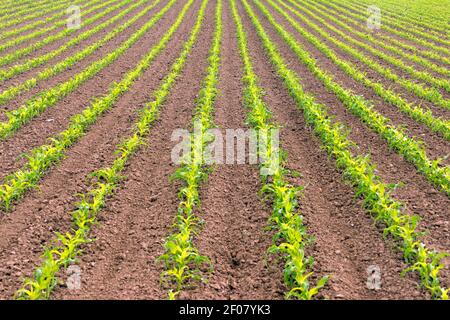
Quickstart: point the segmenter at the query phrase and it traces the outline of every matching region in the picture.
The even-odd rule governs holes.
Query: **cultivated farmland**
[[[283,0],[0,0],[0,299],[302,299],[448,299],[450,280],[450,79],[449,0]]]

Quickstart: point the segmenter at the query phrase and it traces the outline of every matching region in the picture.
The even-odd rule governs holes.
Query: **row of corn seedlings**
[[[115,102],[128,90],[136,79],[150,66],[153,61],[165,48],[168,42],[179,27],[192,1],[189,1],[185,6],[175,22],[156,45],[150,50],[136,68],[128,72],[121,81],[112,85],[109,90],[108,94],[100,98],[95,99],[86,109],[72,118],[67,129],[51,139],[49,143],[36,148],[30,152],[27,156],[28,161],[23,167],[6,178],[4,183],[0,188],[0,206],[7,210],[9,210],[13,202],[21,198],[27,190],[36,187],[40,180],[49,169],[57,162],[62,159],[67,149],[80,139],[102,114],[114,106]],[[137,39],[143,36],[167,11],[177,0],[172,0],[129,39]]]
[[[402,13],[394,11],[390,8],[384,7],[383,12],[384,17],[390,21],[394,20],[401,21],[407,29],[412,28],[424,32],[424,31],[437,36],[444,37],[448,35],[446,29],[441,26],[428,22],[421,16],[422,20],[416,19],[419,17],[414,17],[407,16],[406,12],[399,11]],[[356,7],[365,9],[367,13],[368,4],[355,2],[354,4]],[[439,22],[443,22],[442,20]]]
[[[348,139],[345,128],[341,123],[333,122],[327,113],[326,107],[315,102],[314,97],[304,92],[298,75],[288,68],[278,49],[268,36],[253,10],[249,5],[246,0],[242,0],[246,11],[250,18],[260,38],[268,56],[278,75],[282,80],[298,107],[303,112],[305,119],[321,140],[325,149],[336,161],[337,168],[343,171],[343,177],[354,186],[357,196],[364,198],[364,207],[373,216],[375,221],[384,225],[384,234],[392,236],[397,241],[405,261],[410,265],[404,272],[415,271],[419,274],[422,285],[437,299],[448,299],[448,290],[441,286],[438,271],[444,267],[440,260],[447,254],[428,249],[420,240],[420,234],[416,229],[419,219],[417,215],[412,216],[403,213],[403,204],[391,197],[390,192],[390,186],[384,183],[375,173],[375,167],[371,162],[368,156],[353,156],[350,149],[357,144]]]
[[[333,76],[321,69],[317,64],[315,59],[305,50],[301,46],[292,35],[287,32],[273,17],[268,10],[259,0],[255,0],[258,7],[288,45],[302,63],[325,85],[326,89],[335,94],[338,98],[354,115],[358,117],[372,130],[378,134],[387,141],[388,145],[416,167],[418,171],[425,175],[432,184],[450,196],[450,168],[439,166],[443,159],[438,159],[433,161],[428,158],[426,151],[423,147],[424,143],[414,138],[409,137],[403,130],[400,130],[391,123],[390,119],[383,116],[375,110],[369,101],[365,101],[361,96],[357,95],[352,91],[341,86],[335,81]],[[266,0],[297,29],[300,29],[296,22],[285,13],[281,7],[271,0]]]
[[[65,28],[65,29],[55,34],[50,35],[47,37],[31,44],[25,47],[18,49],[0,57],[0,66],[4,66],[10,63],[14,62],[23,57],[27,56],[31,54],[37,50],[47,45],[55,42],[59,40],[68,39],[68,37],[77,31],[77,29],[73,29]],[[82,21],[80,28],[82,29],[90,25],[99,20],[107,15],[111,12],[121,7],[120,4],[116,6],[110,7],[87,19]],[[110,0],[104,3],[109,4],[116,2],[118,0]],[[90,13],[90,10],[81,13],[81,17],[85,16],[86,14]]]
[[[76,261],[76,257],[81,253],[81,246],[91,243],[89,235],[91,229],[97,220],[97,215],[105,206],[107,200],[119,186],[120,181],[124,179],[123,172],[128,161],[146,142],[150,134],[150,128],[159,117],[159,111],[169,95],[174,84],[184,68],[187,59],[198,37],[204,17],[207,0],[203,0],[196,22],[188,40],[184,44],[183,49],[180,55],[171,67],[169,74],[165,76],[160,85],[152,94],[152,98],[140,111],[140,116],[135,124],[132,134],[123,141],[116,149],[116,156],[112,165],[94,172],[88,175],[94,179],[92,188],[82,195],[75,211],[72,212],[73,228],[64,234],[57,233],[54,245],[45,249],[41,263],[35,270],[33,278],[25,280],[23,286],[16,293],[16,297],[20,299],[48,299],[52,291],[58,282],[57,273],[63,268]],[[188,6],[194,1],[190,0]]]
[[[178,180],[182,183],[178,194],[180,199],[174,224],[174,231],[166,239],[164,243],[164,253],[157,259],[164,264],[164,270],[161,274],[161,284],[168,289],[169,299],[174,300],[185,286],[192,286],[197,281],[206,281],[203,268],[211,270],[209,258],[200,254],[194,244],[194,237],[198,232],[200,225],[200,219],[195,215],[200,205],[200,185],[207,179],[209,169],[204,160],[203,152],[214,137],[207,131],[213,128],[214,108],[218,91],[217,89],[221,59],[222,17],[222,1],[218,0],[215,15],[215,30],[208,58],[209,63],[196,106],[192,122],[195,129],[190,138],[190,152],[184,155],[179,167],[171,178]]]
[[[320,30],[320,34],[326,39],[341,49],[369,67],[387,79],[399,85],[415,95],[437,105],[450,110],[450,100],[445,98],[438,89],[432,87],[428,87],[421,83],[417,83],[413,81],[398,75],[389,68],[384,66],[372,59],[362,52],[352,47],[337,39],[336,37],[332,36],[307,19],[297,11],[298,15],[296,16],[301,18],[306,24],[315,30]],[[327,23],[323,19],[317,18],[325,25],[331,29],[336,29],[337,32],[343,33]],[[307,12],[312,16],[315,15],[304,7],[299,6],[300,10]],[[291,0],[287,0],[291,3],[295,3]]]
[[[295,298],[306,300],[311,300],[328,281],[328,276],[322,277],[314,286],[311,282],[313,258],[306,256],[305,246],[312,241],[303,223],[303,218],[298,211],[298,198],[304,187],[290,185],[286,178],[288,171],[283,165],[281,156],[284,152],[280,150],[276,150],[276,146],[272,145],[271,139],[268,139],[268,146],[259,149],[259,157],[265,159],[261,164],[260,174],[263,185],[261,191],[272,202],[272,214],[270,220],[270,227],[276,232],[273,238],[273,245],[269,248],[269,252],[282,255],[285,263],[284,270],[284,281],[288,291],[285,295],[286,299]],[[263,100],[263,91],[258,84],[258,79],[254,71],[247,42],[247,36],[238,13],[235,1],[231,0],[231,8],[237,30],[236,34],[244,71],[244,104],[248,110],[248,123],[262,135],[268,135],[272,130],[278,128],[272,120],[270,110]]]
[[[115,28],[98,41],[86,47],[82,50],[51,66],[41,71],[34,77],[29,78],[20,83],[16,83],[0,93],[0,105],[7,103],[20,94],[28,91],[37,86],[40,81],[43,81],[55,76],[63,72],[82,60],[88,57],[108,42],[115,38],[132,25],[139,19],[149,12],[161,0],[157,0],[152,4],[140,10],[135,16]],[[147,2],[147,0],[141,0],[132,5],[111,19],[93,29],[90,30],[73,39],[77,42],[81,41],[80,39],[85,38],[101,30],[122,18],[126,15]],[[24,64],[13,68],[14,73],[21,72],[25,68],[31,68],[31,64]],[[46,59],[40,59],[41,57],[36,58],[31,62],[36,62],[40,64],[50,56],[47,55]],[[132,2],[132,0],[125,0],[125,2]]]
[[[377,37],[382,40],[386,43],[390,43],[391,45],[400,47],[406,50],[411,52],[416,55],[425,57],[441,62],[445,64],[450,65],[450,59],[438,53],[433,50],[428,50],[420,48],[416,46],[412,45],[399,41],[395,38],[391,36],[382,34],[378,34]],[[340,7],[329,1],[325,3],[322,3],[318,1],[315,1],[311,4],[321,4],[321,9],[333,15],[338,16],[342,20],[353,25],[356,28],[361,28],[362,25],[353,19],[339,12]]]
[[[33,31],[21,36],[12,39],[7,41],[3,41],[0,45],[0,53],[10,48],[17,46],[26,41],[30,41],[40,36],[48,34],[54,30],[58,30],[61,26],[65,26],[67,19],[62,20],[57,22],[45,28],[38,28]],[[89,14],[105,7],[117,1],[117,0],[106,2],[98,0],[95,0],[82,7],[84,10],[82,11],[84,15]],[[90,7],[90,8],[86,10],[86,8],[86,7]]]
[[[114,62],[128,50],[140,39],[144,36],[147,31],[156,24],[173,5],[177,0],[171,0],[161,11],[156,14],[142,27],[116,49],[104,57],[92,63],[85,69],[68,80],[53,87],[42,91],[28,100],[20,107],[10,112],[5,112],[8,120],[0,123],[0,140],[6,139],[16,132],[20,128],[27,123],[38,116],[50,107],[55,105],[59,101],[71,93],[81,85],[96,75],[102,70],[110,65]]]
[[[359,38],[367,40],[369,44],[378,46],[405,59],[412,61],[430,70],[445,76],[450,77],[450,70],[444,67],[438,65],[427,59],[420,57],[416,55],[412,55],[408,52],[396,46],[387,44],[383,41],[379,40],[370,33],[361,32],[342,21],[346,21],[346,17],[337,19],[333,15],[326,13],[323,9],[327,9],[323,5],[317,2],[313,5],[305,1],[296,1],[303,7],[305,6],[309,9],[319,14],[328,20],[339,26],[348,33],[359,37]]]
[[[387,88],[383,84],[374,81],[367,77],[365,73],[361,71],[352,63],[341,59],[323,42],[300,26],[297,22],[287,15],[286,11],[281,13],[303,37],[337,65],[344,72],[355,80],[372,89],[374,93],[381,97],[383,100],[396,107],[402,112],[416,121],[428,126],[431,130],[439,134],[450,141],[450,125],[449,121],[434,116],[431,110],[425,110],[421,107],[409,103],[399,95]],[[296,10],[283,2],[278,2],[289,12],[291,12],[302,20],[303,16]],[[320,34],[324,33],[321,29],[312,25],[311,27]]]

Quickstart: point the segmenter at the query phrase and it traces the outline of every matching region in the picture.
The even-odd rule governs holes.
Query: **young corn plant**
[[[4,184],[0,188],[0,206],[5,209],[11,207],[12,202],[17,200],[28,190],[37,186],[40,180],[49,169],[56,163],[63,158],[65,151],[83,136],[102,114],[114,106],[115,102],[124,94],[152,63],[157,56],[164,50],[167,44],[182,22],[189,7],[192,2],[190,0],[180,13],[175,22],[159,41],[138,64],[135,69],[130,70],[119,83],[114,83],[111,87],[107,95],[99,99],[93,101],[92,104],[79,114],[75,115],[71,120],[68,128],[51,139],[49,144],[43,145],[33,150],[28,157],[28,162],[19,170],[6,179]],[[130,38],[133,43],[143,36],[168,10],[177,0],[172,0]]]
[[[165,252],[157,259],[164,264],[165,269],[161,275],[161,283],[164,287],[169,289],[168,294],[169,299],[175,299],[184,288],[193,285],[199,281],[207,282],[204,273],[205,268],[212,272],[211,262],[209,258],[200,254],[193,242],[201,224],[200,219],[195,214],[200,206],[200,197],[199,190],[202,183],[207,179],[209,169],[205,164],[203,152],[208,144],[214,138],[207,132],[214,127],[213,118],[221,59],[222,17],[222,1],[218,0],[215,15],[215,31],[209,55],[207,73],[200,91],[193,119],[194,132],[190,140],[191,151],[184,156],[179,167],[171,178],[182,181],[182,186],[178,194],[180,200],[174,225],[174,232],[168,236],[164,244]]]
[[[97,215],[106,204],[107,200],[119,186],[120,181],[124,179],[122,173],[128,161],[146,141],[150,133],[150,128],[159,117],[159,110],[166,100],[176,80],[183,70],[187,59],[198,37],[205,14],[205,8],[208,0],[204,0],[189,38],[184,44],[182,52],[171,68],[169,73],[162,81],[159,87],[153,94],[153,99],[144,106],[130,136],[116,148],[116,158],[111,166],[94,172],[89,175],[94,181],[92,189],[86,193],[82,195],[76,210],[72,213],[73,229],[64,235],[57,233],[53,245],[46,249],[42,257],[42,263],[36,269],[32,278],[25,280],[23,285],[16,293],[16,298],[33,300],[49,298],[52,291],[58,283],[57,275],[60,270],[76,262],[76,257],[82,253],[81,246],[90,243],[89,233],[93,225],[97,220]],[[193,1],[189,1],[184,8],[189,8]]]
[[[254,0],[257,6],[288,45],[302,63],[325,85],[326,89],[335,94],[338,98],[353,114],[361,119],[370,129],[374,131],[387,141],[388,145],[411,163],[437,187],[450,196],[450,168],[439,166],[441,159],[433,161],[429,159],[424,148],[422,146],[424,143],[408,136],[408,135],[391,124],[389,119],[374,110],[373,106],[362,98],[351,91],[344,88],[335,81],[333,76],[322,70],[317,64],[315,59],[305,50],[301,46],[296,39],[277,23],[266,7],[258,0]],[[298,27],[295,21],[288,16],[282,9],[271,0],[267,1],[293,25]]]
[[[355,189],[356,196],[362,197],[364,208],[373,216],[375,221],[384,225],[384,235],[390,235],[397,242],[405,260],[411,268],[406,269],[405,272],[415,271],[420,275],[421,285],[429,291],[435,299],[448,299],[448,290],[441,285],[438,274],[443,265],[441,259],[448,253],[440,253],[426,248],[424,244],[420,242],[420,233],[416,231],[419,216],[412,216],[403,213],[403,204],[393,199],[390,194],[391,187],[385,184],[375,173],[375,167],[368,156],[353,156],[351,150],[356,144],[347,138],[347,134],[342,124],[335,122],[328,116],[326,107],[315,102],[315,98],[304,91],[299,78],[293,71],[288,68],[278,49],[267,34],[253,10],[246,0],[242,0],[245,9],[261,40],[267,54],[278,75],[282,80],[292,98],[303,113],[306,121],[313,129],[316,134],[321,140],[324,148],[336,161],[337,168],[342,171],[344,177]]]
[[[311,300],[328,281],[328,276],[322,277],[314,286],[311,281],[313,257],[306,257],[305,248],[311,240],[303,223],[303,218],[298,212],[298,198],[303,188],[291,185],[286,180],[287,171],[279,159],[284,152],[279,150],[275,150],[270,139],[269,145],[259,150],[259,157],[265,160],[261,165],[262,169],[269,167],[270,171],[261,170],[261,178],[263,185],[261,192],[272,204],[272,215],[269,221],[270,228],[276,231],[273,240],[273,244],[269,249],[270,253],[281,255],[285,261],[284,276],[284,282],[289,291],[284,296],[288,299],[295,298],[305,300]],[[247,43],[247,37],[237,10],[236,3],[232,0],[231,7],[237,31],[237,40],[244,68],[244,104],[249,110],[247,120],[250,125],[264,136],[277,126],[272,122],[270,112],[263,100],[263,91],[258,84],[258,78],[254,72]],[[275,151],[280,153],[274,156]]]

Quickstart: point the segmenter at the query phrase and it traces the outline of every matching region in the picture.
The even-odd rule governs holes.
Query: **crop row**
[[[163,50],[173,34],[177,30],[178,24],[174,24],[164,35],[158,44],[154,46],[137,68],[130,73],[121,81],[112,85],[107,96],[94,100],[91,106],[87,108],[81,113],[74,116],[71,120],[68,128],[50,140],[50,144],[45,144],[31,151],[27,157],[28,161],[22,168],[6,178],[4,183],[0,188],[0,205],[7,210],[11,207],[12,202],[20,198],[28,190],[35,187],[42,177],[51,166],[59,161],[64,155],[66,149],[72,145],[83,136],[91,125],[96,121],[99,116],[112,107],[114,102],[128,89],[137,76],[139,76],[155,57]],[[171,0],[166,6],[157,13],[143,26],[126,41],[120,48],[108,55],[111,62],[146,34],[165,14],[174,4],[178,0]]]
[[[26,71],[30,70],[35,67],[39,66],[52,59],[58,56],[72,47],[78,44],[82,41],[87,39],[99,32],[103,30],[118,20],[118,18],[123,16],[122,12],[130,12],[129,8],[135,8],[135,5],[131,6],[117,15],[114,16],[110,19],[78,35],[56,49],[52,51],[43,54],[37,57],[29,59],[20,64],[16,64],[10,67],[0,70],[0,84],[7,80],[13,77]],[[155,1],[151,6],[155,6],[159,1]]]
[[[297,16],[301,18],[309,26],[319,33],[326,39],[341,49],[380,74],[391,81],[398,84],[404,88],[417,96],[442,107],[450,110],[450,100],[444,98],[438,89],[426,87],[422,84],[416,83],[398,75],[389,68],[383,66],[366,55],[362,52],[348,45],[332,36],[307,19],[297,11]],[[303,6],[301,9],[309,14],[334,31],[335,31],[335,28],[329,25],[322,19],[315,15]],[[291,3],[299,7],[301,7],[293,1],[287,0]],[[336,32],[340,32],[337,29]]]
[[[0,140],[6,139],[24,125],[68,95],[81,85],[90,79],[115,61],[121,56],[137,41],[144,35],[143,30],[157,22],[153,19],[146,23],[142,28],[113,51],[103,58],[92,63],[88,67],[65,82],[60,83],[53,87],[42,91],[38,94],[28,100],[20,107],[10,112],[5,113],[9,120],[0,123]],[[167,10],[171,7],[169,6],[164,9]],[[118,31],[124,31],[120,27]],[[158,19],[162,16],[158,14]],[[169,3],[173,4],[173,0]],[[125,2],[130,0],[123,0]]]
[[[299,76],[288,68],[277,48],[265,31],[253,10],[249,5],[246,0],[242,0],[246,11],[255,27],[270,60],[298,107],[302,111],[307,122],[321,140],[325,149],[336,161],[337,167],[343,171],[343,177],[354,186],[357,196],[364,198],[364,206],[377,222],[384,224],[384,233],[391,236],[398,241],[405,260],[411,266],[404,271],[415,271],[419,274],[422,285],[429,290],[433,297],[437,299],[448,299],[448,289],[441,287],[438,272],[443,266],[440,260],[446,255],[429,249],[420,241],[420,235],[416,230],[419,218],[415,216],[411,216],[403,213],[403,205],[391,197],[389,193],[389,186],[382,182],[380,178],[375,174],[375,168],[367,156],[353,156],[350,150],[355,144],[347,138],[343,125],[337,122],[333,123],[327,112],[326,106],[316,103],[314,97],[304,92]]]
[[[56,30],[62,26],[66,25],[66,18],[53,24],[45,28],[39,28],[34,31],[21,36],[19,36],[8,41],[3,41],[0,45],[0,53],[10,48],[17,46],[23,42],[31,40],[40,36],[48,34],[54,30]],[[116,1],[108,2],[103,2],[99,0],[93,0],[81,8],[82,9],[81,13],[82,17],[100,9]],[[86,8],[91,6],[91,5],[96,5],[86,10]],[[18,30],[11,30],[11,32],[15,32]],[[96,6],[97,3],[101,3]]]
[[[188,142],[191,150],[181,158],[180,166],[171,177],[181,182],[181,186],[178,195],[180,200],[175,218],[174,231],[166,239],[164,243],[164,253],[157,259],[163,263],[165,269],[161,274],[161,281],[165,287],[169,288],[169,299],[174,300],[184,287],[192,285],[197,281],[206,281],[203,274],[205,268],[210,269],[211,263],[209,258],[200,254],[194,244],[194,237],[198,232],[201,220],[195,215],[200,205],[200,185],[207,179],[210,168],[205,164],[204,151],[214,137],[207,131],[213,128],[214,107],[218,91],[217,89],[221,59],[222,17],[222,1],[218,0],[215,15],[216,22],[214,35],[208,58],[209,64],[196,105],[192,123],[194,130]]]
[[[301,4],[302,8],[306,7],[311,10],[316,12],[330,21],[344,29],[347,33],[355,35],[366,40],[371,44],[376,45],[408,60],[412,61],[437,73],[450,77],[450,70],[444,67],[439,66],[431,61],[416,55],[412,55],[404,50],[393,45],[390,45],[384,42],[377,39],[369,33],[359,31],[356,29],[343,22],[347,19],[344,17],[335,18],[334,16],[325,12],[326,11],[319,8],[327,9],[317,1],[312,5],[305,1],[297,1],[298,4]]]
[[[145,15],[160,2],[157,0],[153,4],[141,9],[141,11],[126,22],[115,28],[101,39],[78,52],[57,63],[53,66],[47,68],[40,72],[34,77],[29,78],[20,83],[11,86],[0,93],[0,105],[7,103],[20,94],[30,90],[38,85],[40,81],[46,80],[68,69],[95,52],[104,45],[135,23],[139,19]],[[141,0],[130,6],[126,9],[122,11],[117,15],[92,29],[89,30],[73,39],[55,51],[32,60],[25,64],[16,66],[12,69],[6,70],[10,73],[0,73],[0,78],[5,77],[10,78],[15,74],[23,72],[35,66],[42,64],[59,52],[63,51],[98,32],[122,18],[129,13],[147,2],[147,0]],[[129,3],[133,0],[124,0],[125,3]]]
[[[92,225],[96,222],[98,214],[106,204],[107,200],[119,186],[119,182],[124,179],[123,172],[128,161],[148,139],[150,128],[159,117],[160,108],[166,100],[176,80],[183,70],[187,59],[193,47],[197,40],[204,16],[204,4],[197,15],[196,23],[189,38],[184,44],[182,52],[171,68],[169,74],[165,76],[160,85],[152,94],[152,99],[139,112],[140,116],[134,126],[132,134],[116,147],[116,156],[112,165],[94,172],[89,175],[95,179],[91,189],[81,196],[81,200],[77,205],[77,209],[72,212],[73,229],[64,235],[57,233],[55,241],[57,245],[47,248],[42,256],[42,264],[36,268],[33,278],[25,280],[23,287],[17,291],[16,296],[20,299],[48,299],[57,282],[56,277],[59,270],[69,265],[81,253],[80,246],[90,243],[89,235]],[[190,0],[182,10],[171,30],[175,30],[181,23],[185,14],[194,0]],[[130,75],[142,68],[138,67],[128,74]],[[139,63],[142,67],[145,63],[146,57]],[[206,4],[208,0],[202,1]]]
[[[23,1],[20,3],[14,0],[11,0],[11,3],[2,3],[1,8],[2,11],[0,12],[1,16],[1,21],[9,19],[12,17],[15,18],[19,15],[33,11],[40,7],[50,3],[50,1],[39,1],[31,0]]]
[[[40,1],[28,0],[18,3],[18,2],[14,0],[9,0],[11,1],[4,1],[0,6],[0,17],[4,18],[5,16],[9,16],[16,13],[18,11],[23,10],[24,7],[32,7],[33,3],[38,5],[42,2]]]
[[[425,110],[419,106],[415,106],[409,103],[390,89],[385,88],[381,83],[371,80],[365,73],[361,71],[352,63],[341,59],[324,43],[303,28],[284,12],[282,14],[305,39],[316,47],[320,51],[331,60],[343,71],[357,81],[372,89],[374,93],[381,97],[385,101],[396,107],[401,111],[416,121],[426,125],[433,131],[442,135],[445,139],[450,140],[450,123],[446,120],[434,117],[431,110]],[[289,12],[291,12],[307,24],[309,23],[298,11],[283,2],[278,2]],[[319,28],[311,24],[312,29],[326,37],[326,34]]]
[[[450,66],[450,59],[438,53],[433,50],[425,50],[416,46],[412,45],[399,41],[395,38],[391,36],[379,33],[377,37],[385,41],[385,43],[391,43],[392,45],[400,47],[404,49],[413,53],[418,56],[422,56],[438,61]],[[355,28],[361,28],[361,24],[360,24],[347,16],[340,11],[340,7],[331,2],[324,4],[318,1],[312,3],[315,4],[320,5],[323,10],[333,15],[338,16],[342,20],[352,24]],[[331,9],[334,8],[334,10]]]
[[[286,298],[296,298],[306,300],[312,299],[328,281],[327,275],[320,279],[315,286],[311,284],[310,279],[313,274],[311,270],[314,258],[306,256],[305,249],[306,245],[311,242],[311,238],[307,233],[302,217],[298,212],[298,197],[303,188],[289,184],[286,180],[287,169],[283,167],[280,157],[284,152],[276,147],[267,137],[277,126],[271,120],[271,114],[268,107],[263,100],[263,91],[258,84],[258,79],[254,71],[247,42],[247,37],[237,10],[235,0],[231,0],[231,7],[236,27],[236,34],[244,71],[244,104],[249,110],[247,118],[248,122],[259,134],[259,140],[267,140],[268,144],[265,148],[259,148],[259,157],[265,160],[261,164],[260,174],[263,185],[261,189],[262,194],[266,195],[272,202],[272,214],[270,220],[270,226],[275,232],[273,239],[273,245],[269,248],[269,252],[279,254],[283,257],[285,263],[284,270],[284,281],[287,288]],[[261,139],[262,135],[266,135],[266,139]]]

